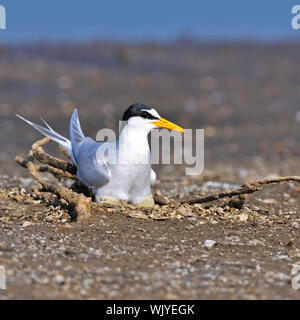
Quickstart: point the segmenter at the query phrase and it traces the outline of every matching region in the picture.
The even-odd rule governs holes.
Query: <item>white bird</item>
[[[141,207],[152,207],[154,203],[151,190],[151,185],[155,184],[156,174],[151,168],[150,157],[150,151],[147,137],[151,130],[159,127],[179,131],[184,133],[184,129],[162,118],[154,108],[138,103],[134,103],[125,112],[122,119],[125,123],[118,140],[113,142],[97,142],[89,137],[85,137],[82,131],[78,115],[77,109],[74,110],[70,121],[70,140],[64,137],[52,129],[47,122],[42,119],[46,127],[41,126],[17,115],[21,119],[28,123],[42,134],[50,138],[60,144],[67,151],[77,168],[77,177],[82,183],[92,190],[97,202],[113,203],[117,203],[123,200]],[[115,159],[107,155],[109,150],[115,150]]]

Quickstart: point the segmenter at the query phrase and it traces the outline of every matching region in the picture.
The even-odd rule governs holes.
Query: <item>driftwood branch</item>
[[[288,177],[268,178],[267,178],[242,185],[241,187],[235,190],[227,191],[222,192],[203,197],[197,197],[185,200],[182,200],[181,203],[189,203],[187,204],[202,203],[209,202],[221,199],[227,197],[231,198],[244,195],[253,193],[262,189],[263,186],[268,184],[288,182],[300,182],[300,176],[286,176]]]
[[[77,169],[75,165],[67,161],[54,157],[50,155],[44,151],[43,146],[51,141],[49,138],[43,138],[32,145],[31,149],[29,153],[29,157],[33,157],[37,160],[43,164],[46,164],[69,173],[72,175],[76,175]]]
[[[28,160],[24,160],[24,159],[18,156],[16,157],[16,161],[26,167],[33,178],[40,183],[45,191],[50,192],[56,195],[60,199],[65,199],[68,203],[74,207],[75,213],[78,220],[91,216],[90,215],[91,200],[82,194],[78,194],[67,188],[62,186],[56,186],[50,183],[46,182],[39,172],[39,166],[35,165],[32,161]]]
[[[70,189],[63,186],[56,186],[45,181],[40,172],[49,172],[58,177],[63,177],[77,179],[73,172],[76,172],[76,167],[72,164],[47,154],[42,147],[46,144],[50,142],[50,139],[46,138],[40,140],[33,144],[29,152],[28,157],[26,160],[19,156],[16,156],[15,160],[23,167],[27,168],[32,177],[41,184],[43,189],[56,195],[60,199],[65,199],[74,209],[77,220],[81,220],[90,216],[91,210],[91,199],[75,192]],[[35,159],[47,165],[43,167],[34,164],[34,159]]]
[[[37,171],[42,172],[48,172],[52,174],[57,178],[62,178],[77,179],[76,176],[70,173],[60,169],[53,167],[49,165],[41,166],[36,165],[36,167]],[[27,164],[28,160],[25,160],[21,157],[20,156],[16,156],[15,159],[16,162],[22,166],[22,167],[27,168]]]

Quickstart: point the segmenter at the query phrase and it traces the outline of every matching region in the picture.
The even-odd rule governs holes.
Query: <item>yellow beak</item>
[[[154,121],[153,124],[155,124],[157,127],[166,128],[170,130],[173,130],[178,131],[182,133],[184,133],[184,129],[173,123],[161,117],[159,121]]]

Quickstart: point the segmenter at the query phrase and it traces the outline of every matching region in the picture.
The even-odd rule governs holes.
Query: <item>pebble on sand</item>
[[[203,246],[204,247],[209,250],[210,249],[216,245],[217,243],[216,241],[207,239],[207,240],[204,241]]]

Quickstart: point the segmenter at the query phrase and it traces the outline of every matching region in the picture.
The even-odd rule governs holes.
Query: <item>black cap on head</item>
[[[146,111],[149,110],[153,109],[153,108],[143,104],[139,103],[134,103],[124,112],[123,116],[122,121],[127,121],[129,118],[134,117],[141,117],[147,119],[159,120],[159,118],[154,116],[149,112]]]

